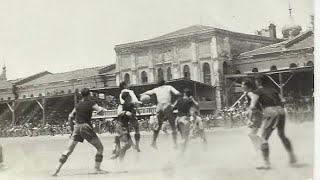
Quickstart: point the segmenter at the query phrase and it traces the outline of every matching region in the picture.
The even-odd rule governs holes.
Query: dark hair
[[[187,88],[186,89],[185,87],[184,92],[188,98],[189,97],[192,96],[192,92],[191,89]]]
[[[86,97],[90,96],[90,90],[87,88],[83,88],[81,91],[81,95],[82,97]]]
[[[259,75],[255,77],[256,83],[257,81],[257,87],[259,85],[266,86],[268,82],[268,77],[265,75]]]
[[[121,91],[126,88],[124,87],[127,86],[126,82],[121,82],[119,86],[120,91]]]
[[[252,80],[248,78],[246,78],[242,81],[244,84],[244,85],[251,89],[255,88],[254,87],[254,84]]]
[[[162,78],[161,77],[158,81],[157,85],[158,83],[158,87],[159,86],[165,85],[165,80]]]
[[[129,93],[130,92],[123,92],[121,96],[122,99],[124,100],[128,98],[129,97],[131,97]]]

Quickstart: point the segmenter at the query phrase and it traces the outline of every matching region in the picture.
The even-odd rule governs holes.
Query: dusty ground
[[[113,137],[107,134],[101,135],[100,136],[105,147],[105,157],[102,168],[114,173],[101,175],[95,175],[89,174],[92,170],[94,159],[95,151],[88,143],[80,144],[78,146],[65,165],[62,170],[59,177],[50,177],[58,161],[60,154],[66,147],[68,140],[68,136],[42,137],[5,138],[0,140],[4,150],[5,160],[8,165],[8,169],[0,173],[0,180],[15,179],[37,179],[41,180],[46,179],[69,180],[69,179],[84,180],[93,178],[97,180],[102,179],[123,179],[127,180],[136,179],[142,180],[151,179],[178,179],[203,180],[208,179],[231,180],[236,180],[240,179],[253,180],[281,180],[285,179],[296,180],[306,180],[312,177],[313,165],[313,157],[314,123],[306,123],[302,124],[288,124],[287,129],[287,135],[291,140],[297,155],[299,163],[297,167],[290,167],[288,164],[288,157],[275,131],[270,140],[271,150],[271,157],[272,169],[268,171],[259,171],[254,168],[259,159],[256,155],[253,146],[247,136],[248,131],[247,127],[227,129],[216,129],[207,133],[209,145],[205,152],[199,138],[191,141],[188,151],[183,158],[177,158],[180,153],[172,148],[172,143],[171,136],[160,135],[158,143],[159,150],[154,150],[149,147],[151,136],[147,134],[143,134],[141,148],[143,152],[139,154],[132,150],[128,152],[126,161],[128,173],[116,173],[118,171],[116,162],[107,158],[111,155],[113,144]],[[166,167],[170,167],[168,171],[162,170]],[[171,165],[167,164],[171,161]]]

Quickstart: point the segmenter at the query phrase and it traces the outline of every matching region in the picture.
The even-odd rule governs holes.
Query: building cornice
[[[174,46],[181,43],[196,41],[201,41],[209,39],[213,37],[214,36],[228,36],[232,38],[255,41],[260,42],[266,42],[275,43],[283,41],[281,40],[283,39],[278,39],[267,37],[247,34],[235,32],[214,28],[213,28],[209,30],[205,30],[197,32],[183,34],[181,35],[165,37],[161,38],[162,37],[152,39],[134,42],[116,45],[114,49],[117,53],[123,54],[135,52],[139,52],[139,50],[147,48],[152,48],[156,46],[165,46],[169,47]]]

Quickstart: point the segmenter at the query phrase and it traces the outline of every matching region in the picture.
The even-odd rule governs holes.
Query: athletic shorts
[[[167,120],[172,119],[174,116],[173,110],[171,104],[167,103],[160,103],[159,105],[158,103],[156,110],[157,116],[159,120],[164,120],[162,119]]]
[[[251,122],[252,120],[252,125],[250,125],[250,128],[260,128],[262,124],[263,116],[262,112],[259,110],[253,110],[252,113],[252,118]]]
[[[272,107],[268,107],[263,110],[263,123],[262,128],[265,130],[269,129],[272,130],[276,128],[284,128],[285,122],[285,111],[283,107],[279,106],[270,106]]]
[[[72,139],[75,141],[79,142],[83,142],[84,140],[84,139],[88,141],[89,142],[97,138],[99,138],[98,137],[91,126],[87,123],[79,123],[74,125],[74,130],[72,134]]]
[[[177,126],[179,131],[189,131],[190,129],[190,117],[188,116],[177,116],[176,120]]]

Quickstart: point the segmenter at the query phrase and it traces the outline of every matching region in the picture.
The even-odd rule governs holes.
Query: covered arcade
[[[243,93],[241,90],[241,81],[245,78],[253,78],[257,75],[263,74],[269,77],[270,81],[269,80],[270,85],[278,89],[280,94],[284,97],[288,97],[289,96],[293,97],[298,96],[313,96],[314,80],[314,66],[307,66],[305,67],[301,67],[286,69],[271,71],[255,73],[240,74],[226,75],[224,81],[225,85],[224,94],[224,98],[226,106],[228,107],[235,102],[241,97]]]

